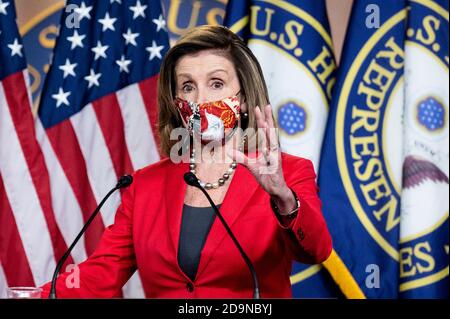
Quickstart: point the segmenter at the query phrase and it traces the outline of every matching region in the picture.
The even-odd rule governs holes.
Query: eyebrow
[[[184,77],[191,78],[191,74],[187,73],[180,73],[176,75],[178,76],[176,77]]]
[[[211,75],[218,72],[223,72],[227,74],[229,73],[224,69],[216,69],[214,70],[209,72],[208,75]]]
[[[212,74],[220,72],[223,72],[227,74],[229,73],[224,69],[216,69],[214,70],[213,70],[207,73],[208,76],[212,75]],[[190,78],[192,77],[190,73],[180,73],[176,75],[178,76],[176,77],[183,77]]]

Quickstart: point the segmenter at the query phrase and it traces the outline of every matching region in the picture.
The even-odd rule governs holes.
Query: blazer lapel
[[[189,163],[183,163],[175,164],[171,162],[171,166],[166,173],[164,195],[165,196],[166,208],[167,226],[175,253],[175,262],[177,262],[178,243],[180,232],[182,212],[185,194],[187,186],[184,180],[184,174],[189,171]]]
[[[231,182],[220,208],[220,211],[228,225],[231,229],[236,220],[239,216],[242,210],[255,192],[259,185],[255,178],[248,170],[248,169],[240,164],[238,164]],[[229,236],[218,217],[216,218],[212,226],[202,251],[196,278],[198,278],[207,265],[211,257],[218,248],[225,236]]]

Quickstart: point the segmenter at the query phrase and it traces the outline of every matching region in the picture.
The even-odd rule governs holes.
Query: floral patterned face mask
[[[200,103],[191,102],[177,97],[174,102],[179,111],[187,129],[191,134],[195,132],[200,134],[202,140],[217,141],[224,140],[226,129],[232,129],[234,131],[237,127],[240,114],[240,103],[236,95],[221,100],[212,102]],[[231,132],[228,136],[232,136]]]

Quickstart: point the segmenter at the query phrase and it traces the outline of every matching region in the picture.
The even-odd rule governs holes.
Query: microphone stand
[[[260,299],[260,294],[259,285],[256,272],[252,263],[247,255],[232,232],[219,210],[212,200],[211,198],[204,188],[199,184],[198,179],[192,172],[187,172],[184,176],[185,181],[188,185],[193,186],[201,190],[206,197],[213,208],[214,212],[218,217],[237,248],[248,267],[251,273],[254,285],[253,299]]]
[[[61,268],[80,239],[94,219],[104,204],[111,195],[118,189],[127,187],[133,182],[132,176],[126,175],[120,178],[116,186],[107,193],[107,194],[96,208],[72,243],[68,249],[58,262],[54,272],[51,285],[51,289],[48,298],[51,299],[57,299],[56,290],[56,284],[57,278]]]

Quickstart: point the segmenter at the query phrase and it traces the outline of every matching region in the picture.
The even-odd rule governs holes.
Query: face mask
[[[191,133],[195,132],[200,134],[202,140],[219,141],[225,138],[225,133],[226,129],[237,129],[240,112],[240,104],[236,95],[215,102],[197,103],[184,100],[180,98],[176,98],[174,102],[177,107],[188,130]],[[232,132],[228,135],[231,136]]]

